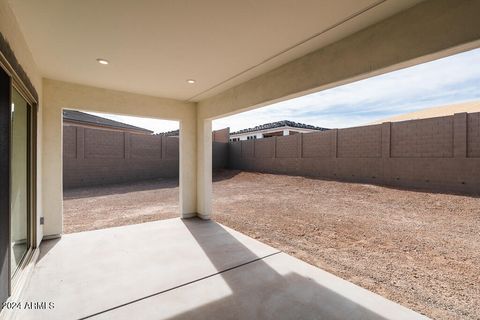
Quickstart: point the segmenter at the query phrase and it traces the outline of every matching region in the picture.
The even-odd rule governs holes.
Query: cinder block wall
[[[153,135],[147,135],[116,131],[88,128],[80,126],[63,126],[63,185],[65,189],[98,185],[128,182],[159,178],[166,178],[179,177],[179,139],[175,137],[169,137]],[[216,169],[228,167],[228,143],[213,141],[213,168]],[[224,130],[217,134],[221,137],[225,136]]]
[[[228,167],[228,145],[230,133],[230,128],[223,128],[225,129],[217,130],[212,132],[212,165],[213,169],[223,169]]]
[[[214,142],[218,142],[227,143],[229,142],[230,133],[230,129],[228,127],[223,129],[213,131],[212,134],[212,139]]]
[[[215,169],[223,169],[228,167],[228,143],[213,141],[212,144],[212,168]]]
[[[396,186],[422,188],[438,191],[449,191],[467,193],[480,193],[480,113],[460,113],[453,116],[442,117],[332,130],[328,131],[229,143],[229,168],[263,172],[322,177],[339,180],[382,184]]]
[[[64,126],[63,139],[63,179],[64,188],[70,188],[123,182],[164,177],[177,177],[179,168],[178,150],[179,146],[178,138],[150,135],[146,135],[115,131],[87,128],[76,126]]]

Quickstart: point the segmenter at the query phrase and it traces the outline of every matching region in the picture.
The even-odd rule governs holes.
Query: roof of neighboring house
[[[378,124],[384,122],[390,122],[410,120],[420,119],[453,115],[453,114],[458,113],[466,112],[471,113],[476,112],[480,112],[480,101],[473,101],[469,102],[466,102],[429,108],[409,113],[393,116],[389,118],[384,119],[373,122],[372,124]]]
[[[287,120],[281,120],[283,121],[279,121],[256,126],[252,128],[243,129],[235,132],[230,133],[233,134],[239,134],[252,132],[271,129],[279,128],[289,126],[287,127],[291,127],[305,129],[317,130],[322,131],[329,130],[329,129],[321,127],[314,126],[301,123],[299,123]]]
[[[229,134],[229,128],[223,128],[225,129],[216,130],[212,131],[213,137],[213,141],[224,142],[228,142]],[[179,135],[179,129],[171,131],[166,132],[156,133],[156,135],[166,136],[173,137],[178,137]],[[216,132],[219,135],[215,135]]]
[[[73,110],[63,110],[63,117],[65,121],[99,126],[111,128],[138,131],[144,133],[153,133],[153,131],[146,129],[127,124],[120,122],[97,116],[82,112]]]
[[[178,130],[174,130],[166,132],[157,133],[156,135],[169,136],[179,136],[179,130],[177,129]]]

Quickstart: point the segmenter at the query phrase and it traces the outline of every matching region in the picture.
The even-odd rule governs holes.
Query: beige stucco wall
[[[42,78],[27,44],[20,29],[15,17],[6,0],[0,0],[0,31],[5,38],[9,43],[18,61],[32,82],[39,95],[38,118],[42,119]],[[37,159],[37,243],[40,243],[43,236],[42,229],[39,223],[39,218],[43,215],[42,206],[42,160],[40,156]],[[38,121],[37,146],[38,154],[42,154],[42,121]]]
[[[44,78],[43,85],[43,92],[44,112],[43,116],[44,132],[44,151],[42,155],[44,163],[44,181],[43,186],[45,197],[45,205],[44,212],[45,218],[44,235],[57,235],[62,233],[62,145],[62,112],[65,108],[108,113],[173,120],[178,120],[180,124],[180,204],[182,216],[192,216],[197,213],[196,180],[196,107],[194,103],[188,103],[175,100],[104,89],[52,80]]]

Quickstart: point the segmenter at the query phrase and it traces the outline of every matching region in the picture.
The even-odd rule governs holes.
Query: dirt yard
[[[480,319],[480,197],[451,195],[402,190],[371,185],[346,183],[287,176],[229,171],[215,174],[214,191],[213,219],[257,239],[430,317],[438,319]],[[175,180],[159,180],[129,185],[74,190],[65,192],[65,232],[69,233],[174,217],[178,216],[178,186]]]

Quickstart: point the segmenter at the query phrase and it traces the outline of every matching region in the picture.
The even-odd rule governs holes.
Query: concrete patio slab
[[[66,235],[60,239],[43,242],[40,248],[41,252],[30,281],[23,294],[22,301],[41,301],[54,302],[55,306],[53,310],[20,312],[18,318],[24,319],[75,319],[85,317],[139,298],[160,292],[276,252],[277,250],[235,231],[211,222],[194,219],[170,219],[166,220]],[[216,255],[217,259],[214,264],[201,246],[208,248],[209,253]]]
[[[134,315],[140,315],[141,319],[151,320],[156,319],[264,319],[268,320],[289,319],[366,319],[370,320],[391,319],[428,319],[413,311],[299,260],[284,253],[278,253],[270,256],[177,289],[108,311],[94,317],[95,320],[106,319],[129,320]]]
[[[15,315],[17,319],[213,319],[423,319],[424,317],[406,308],[301,261],[237,232],[212,221],[171,219],[162,221],[68,235],[59,240],[44,243],[41,248],[41,255],[21,300],[54,302],[55,308],[44,310],[22,310]]]

